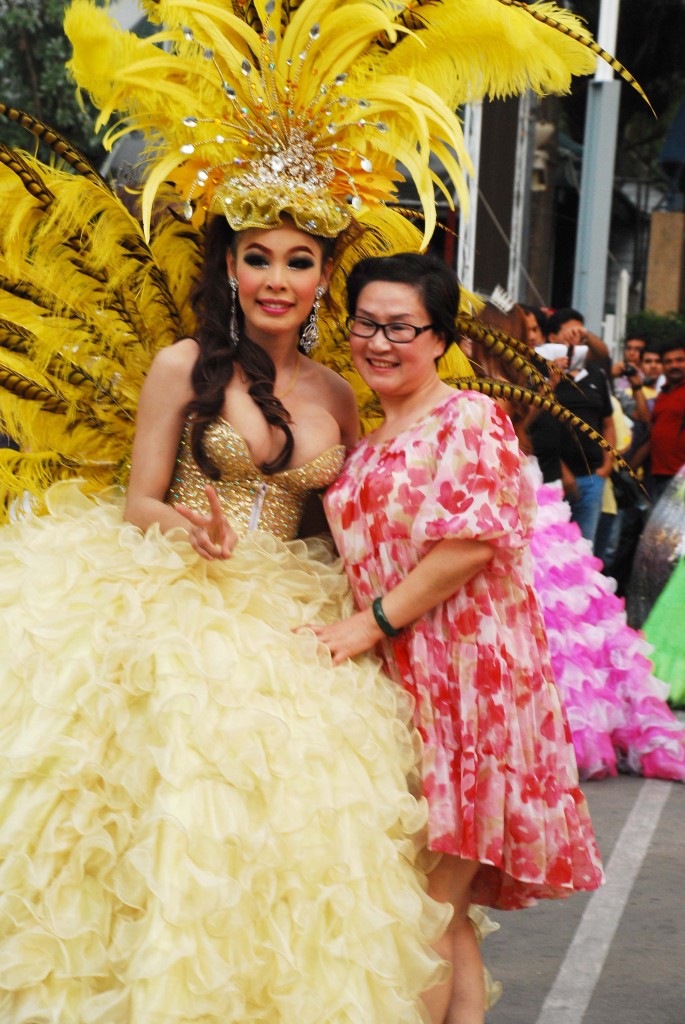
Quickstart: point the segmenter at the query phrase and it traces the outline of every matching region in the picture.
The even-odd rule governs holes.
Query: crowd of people
[[[563,373],[549,382],[557,399],[607,439],[634,472],[634,478],[621,469],[609,452],[600,452],[586,434],[553,427],[549,417],[540,417],[529,425],[532,450],[540,462],[545,480],[561,479],[572,517],[602,563],[605,573],[617,581],[617,592],[628,599],[631,624],[641,628],[650,609],[631,609],[630,593],[633,562],[640,538],[652,510],[685,463],[685,336],[658,345],[647,338],[629,337],[623,344],[622,359],[612,363],[607,346],[585,327],[582,314],[572,309],[550,311],[526,306],[524,311],[535,348],[550,359]]]
[[[532,453],[538,457],[546,481],[561,479],[570,514],[602,563],[602,570],[626,605],[628,622],[634,629],[643,629],[652,646],[651,655],[657,677],[667,682],[670,703],[680,708],[685,700],[685,683],[676,625],[683,615],[682,565],[685,510],[685,336],[659,343],[649,338],[630,337],[624,342],[622,358],[612,362],[605,344],[584,327],[582,314],[570,308],[553,312],[537,307],[524,307],[529,343],[552,358],[568,379],[564,381],[550,380],[556,396],[610,440],[633,472],[618,467],[606,453],[602,459],[581,434],[574,438],[545,415],[527,424]],[[595,483],[596,503],[592,520],[588,518],[587,505],[579,501],[576,473],[585,474],[587,490]],[[568,347],[563,356],[549,346],[561,343]],[[589,408],[585,395],[592,393],[595,409]]]

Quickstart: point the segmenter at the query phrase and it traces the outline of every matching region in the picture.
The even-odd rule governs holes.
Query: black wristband
[[[640,390],[643,388],[643,384],[639,383],[640,384],[631,385],[631,389],[634,393],[636,390]]]
[[[403,630],[397,629],[391,625],[387,619],[383,610],[381,597],[376,597],[372,604],[372,610],[376,623],[385,635],[392,638],[398,636]]]

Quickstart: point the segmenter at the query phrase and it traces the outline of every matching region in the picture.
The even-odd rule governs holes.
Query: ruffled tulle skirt
[[[0,532],[0,1016],[3,1024],[179,1024],[190,1021],[253,1024],[395,1024],[419,1021],[418,996],[438,979],[440,969],[428,946],[445,924],[446,911],[427,899],[414,865],[415,835],[424,825],[425,807],[406,787],[417,756],[402,693],[381,676],[372,657],[332,668],[328,653],[310,633],[291,632],[302,624],[331,620],[352,609],[346,582],[321,541],[284,543],[262,534],[241,541],[230,561],[207,563],[195,555],[185,539],[123,525],[117,500],[88,500],[74,484],[60,484],[49,493],[50,515],[4,527]]]
[[[581,777],[587,779],[614,775],[620,770],[671,780],[685,780],[685,726],[677,720],[665,702],[669,687],[654,675],[649,657],[650,647],[639,633],[628,626],[623,601],[614,594],[615,582],[601,573],[601,561],[593,556],[589,545],[582,537],[576,523],[569,522],[570,509],[563,499],[560,485],[543,485],[538,488],[539,513],[532,545],[536,587],[542,607],[555,678],[565,704]]]

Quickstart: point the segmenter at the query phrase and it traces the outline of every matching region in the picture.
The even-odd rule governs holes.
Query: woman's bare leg
[[[452,972],[447,981],[425,993],[424,1002],[431,1018],[432,1024],[484,1024],[485,1008],[485,991],[483,970],[479,946],[474,929],[468,917],[471,883],[480,865],[476,862],[445,855],[428,877],[428,891],[434,900],[454,905],[454,913],[448,929],[434,947],[441,957],[451,964]]]

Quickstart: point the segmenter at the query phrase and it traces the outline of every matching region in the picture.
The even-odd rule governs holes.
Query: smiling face
[[[296,345],[301,325],[308,316],[314,303],[316,287],[327,285],[330,268],[323,265],[323,252],[319,240],[289,224],[271,230],[251,229],[238,233],[234,252],[230,249],[227,254],[228,274],[238,280],[238,296],[244,317],[246,333],[255,343],[268,346],[275,338],[286,338]]]
[[[673,387],[682,384],[685,379],[685,348],[678,348],[671,351],[664,353],[662,361],[663,367],[663,371],[669,385]]]
[[[445,351],[445,341],[432,330],[425,330],[409,343],[397,344],[389,341],[379,328],[369,339],[350,334],[350,346],[355,366],[368,385],[381,396],[407,396],[431,384],[436,378],[435,362]],[[422,328],[432,322],[417,290],[409,284],[383,281],[372,281],[360,290],[354,315],[383,324],[405,324]]]

